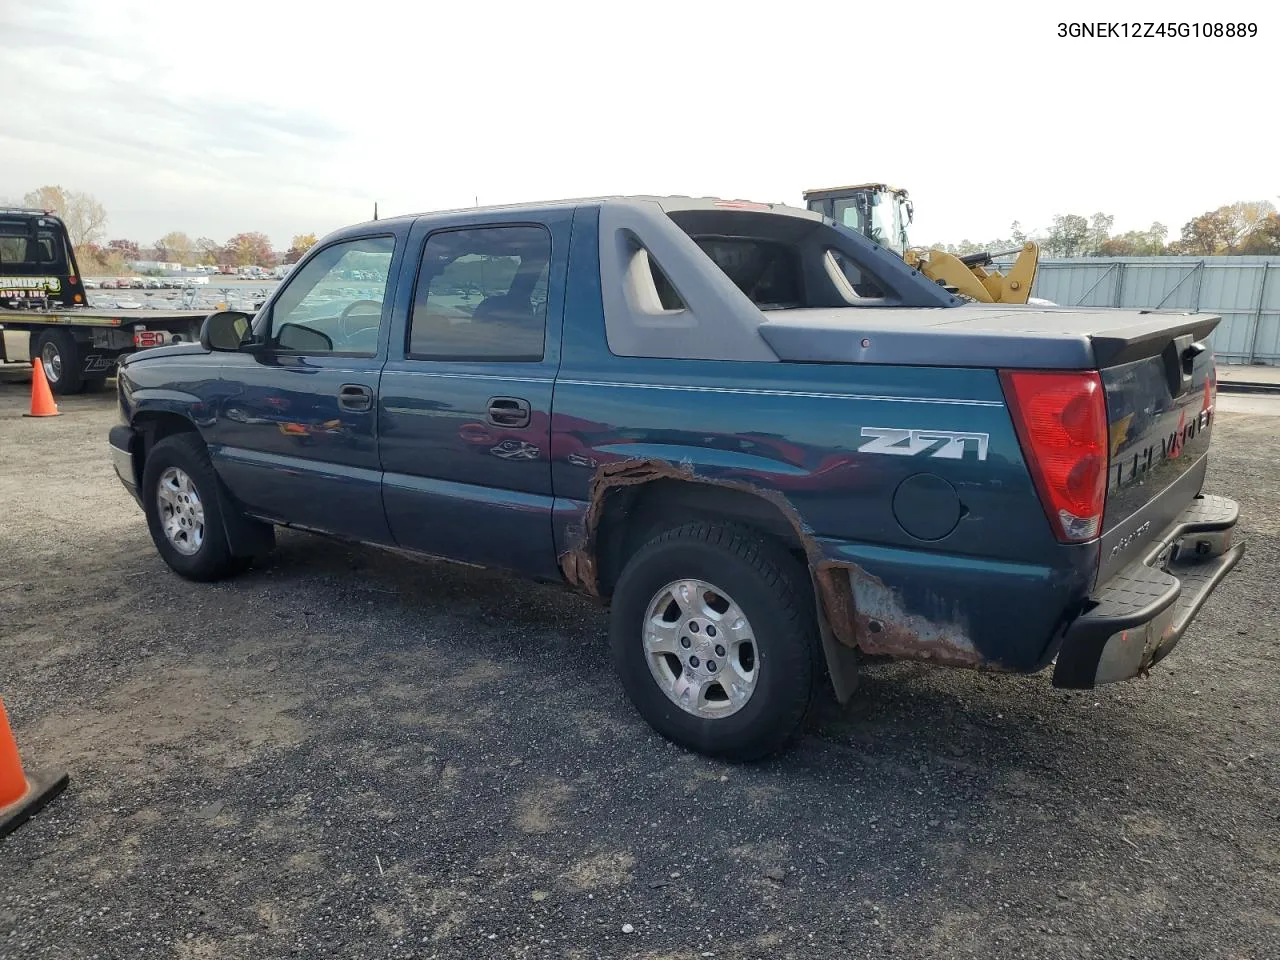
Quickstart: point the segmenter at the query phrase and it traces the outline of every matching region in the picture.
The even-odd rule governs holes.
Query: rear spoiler
[[[1221,317],[1213,314],[1193,315],[1139,309],[1136,313],[1150,315],[1151,319],[1145,323],[1128,324],[1122,330],[1097,332],[1090,335],[1096,364],[1100,368],[1114,366],[1158,355],[1164,351],[1171,340],[1177,342],[1186,338],[1188,343],[1197,343],[1208,337],[1221,321]],[[1169,322],[1177,315],[1187,318],[1177,323]]]

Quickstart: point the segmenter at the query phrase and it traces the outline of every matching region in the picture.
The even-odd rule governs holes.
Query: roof
[[[655,203],[667,212],[681,210],[704,209],[735,209],[767,212],[813,219],[815,214],[805,209],[784,204],[714,197],[695,197],[679,195],[606,195],[601,196],[508,204],[466,207],[399,215],[392,217],[380,217],[376,223],[404,223],[424,217],[447,216],[466,213],[483,214],[498,212],[533,212],[551,209],[589,205],[644,203]],[[366,221],[359,224],[351,224],[350,228],[368,226],[376,221]]]
[[[902,188],[883,183],[864,183],[852,185],[814,188],[803,191],[803,197],[807,200],[813,197],[821,199],[829,194],[844,193],[861,190],[886,191],[907,196],[907,191]]]
[[[54,219],[59,219],[58,215],[53,211],[35,208],[20,208],[0,207],[0,215],[15,216],[46,217]]]

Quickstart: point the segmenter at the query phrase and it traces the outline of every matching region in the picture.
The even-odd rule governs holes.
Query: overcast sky
[[[0,199],[13,199],[46,182],[92,192],[109,210],[109,236],[151,242],[172,228],[221,241],[241,230],[263,230],[282,249],[292,236],[369,218],[375,198],[383,215],[489,203],[620,193],[716,195],[798,204],[804,188],[886,179],[911,189],[919,242],[1006,237],[1011,220],[1042,229],[1056,212],[1113,212],[1117,230],[1144,228],[1157,219],[1176,229],[1203,210],[1241,199],[1278,199],[1280,180],[1274,105],[1280,21],[1275,2],[1011,3],[706,2],[399,2],[102,2],[98,0],[0,0]],[[1258,22],[1257,39],[1059,39],[1060,20],[1213,20]]]

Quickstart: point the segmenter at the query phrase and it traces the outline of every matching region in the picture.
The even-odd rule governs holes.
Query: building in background
[[[182,273],[185,269],[183,265],[178,262],[153,260],[135,260],[127,263],[128,268],[139,273]]]

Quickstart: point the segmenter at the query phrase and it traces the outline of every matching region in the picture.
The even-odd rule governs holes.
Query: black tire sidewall
[[[190,579],[203,581],[217,579],[232,572],[234,565],[226,539],[218,498],[217,481],[206,455],[196,446],[200,441],[183,435],[160,440],[147,455],[142,480],[141,495],[148,526],[154,544],[168,566],[180,575]],[[171,545],[164,533],[157,502],[156,492],[160,476],[168,467],[176,467],[184,471],[195,486],[203,507],[205,523],[205,538],[199,550],[193,555],[184,555]]]
[[[625,689],[642,716],[664,736],[700,752],[732,759],[750,760],[764,756],[782,747],[802,725],[813,693],[814,667],[807,627],[811,623],[794,595],[796,585],[784,576],[772,581],[761,568],[725,546],[699,539],[681,537],[654,541],[638,552],[619,579],[612,600],[610,633],[613,662]],[[756,687],[746,705],[726,718],[706,719],[687,713],[668,698],[651,674],[643,646],[643,622],[648,606],[658,590],[677,579],[700,579],[725,591],[746,615],[754,635],[759,674]]]
[[[56,380],[48,379],[51,392],[57,395],[69,395],[81,392],[84,385],[83,360],[80,346],[69,331],[53,329],[42,329],[33,336],[31,352],[33,364],[43,362],[42,355],[45,343],[52,343],[57,347],[61,364],[61,375]]]

